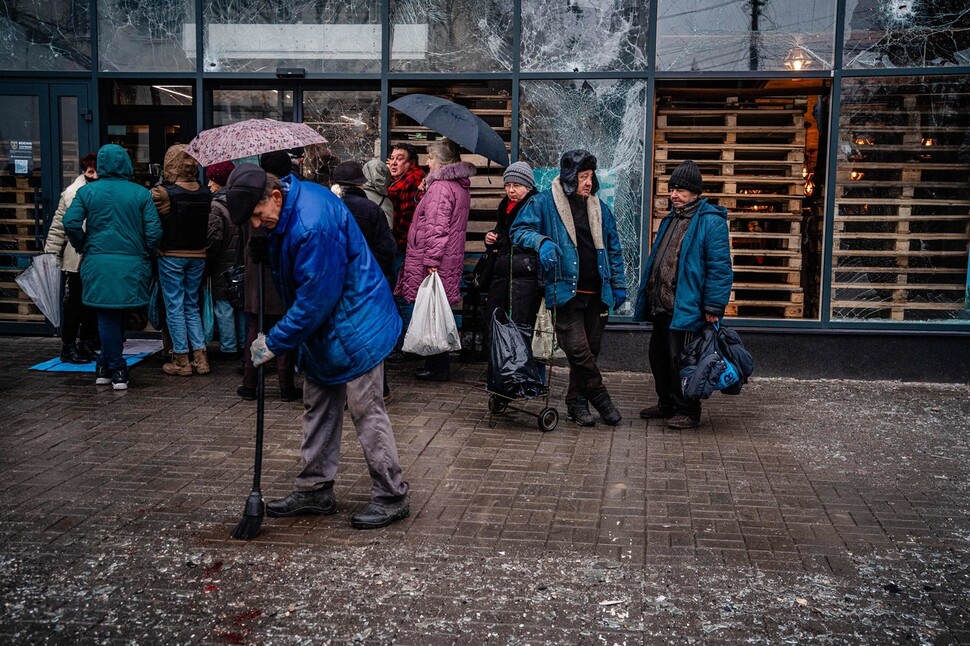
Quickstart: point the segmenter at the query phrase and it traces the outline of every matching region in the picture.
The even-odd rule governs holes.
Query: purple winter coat
[[[449,301],[455,304],[460,298],[460,286],[464,265],[465,238],[470,207],[469,178],[477,173],[474,166],[466,161],[447,165],[428,175],[426,179],[426,190],[417,207],[409,233],[405,260],[393,294],[414,303],[419,286],[427,275],[426,267],[437,267]]]

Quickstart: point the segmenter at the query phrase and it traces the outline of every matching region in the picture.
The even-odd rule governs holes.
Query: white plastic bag
[[[440,278],[436,272],[427,276],[421,284],[417,293],[412,316],[402,347],[402,351],[424,356],[428,356],[461,349],[460,340],[455,320]]]
[[[547,308],[543,297],[538,312],[532,342],[532,351],[535,359],[546,361],[555,358],[562,358],[566,355],[558,345],[551,313]]]

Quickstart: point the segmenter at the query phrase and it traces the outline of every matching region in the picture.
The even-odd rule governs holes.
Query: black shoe
[[[686,415],[678,415],[670,418],[667,422],[668,428],[675,429],[687,429],[699,427],[699,419]]]
[[[242,357],[242,353],[238,351],[232,352],[224,352],[220,350],[215,352],[209,353],[209,359],[216,361],[223,361],[238,360]]]
[[[415,371],[415,379],[423,381],[432,381],[445,382],[449,380],[450,376],[450,372],[441,372],[430,370],[426,368],[420,368]]]
[[[112,378],[111,373],[106,366],[100,365],[96,365],[96,385],[107,385],[112,383]]]
[[[241,398],[247,401],[255,401],[257,396],[257,392],[255,388],[251,388],[244,385],[242,385],[237,388],[237,395]]]
[[[590,412],[586,398],[580,397],[575,402],[567,404],[567,417],[582,427],[589,427],[595,425],[595,419]]]
[[[616,426],[622,419],[621,415],[614,405],[607,391],[604,391],[592,398],[591,402],[595,409],[599,412],[600,416],[604,423],[610,426]]]
[[[126,390],[128,387],[128,369],[114,370],[112,373],[111,383],[114,390]]]
[[[97,348],[95,343],[91,341],[85,341],[83,340],[78,342],[78,353],[83,359],[87,359],[88,362],[97,361],[99,357],[99,351]]]
[[[92,359],[81,353],[77,344],[75,342],[70,344],[63,344],[62,350],[60,356],[61,361],[73,364],[85,364],[90,363]]]
[[[370,502],[361,513],[353,515],[351,521],[353,527],[359,529],[371,529],[383,527],[409,516],[409,499],[405,495],[400,501],[391,503]]]
[[[303,387],[290,387],[292,388],[281,389],[280,400],[284,402],[301,401],[303,397]]]
[[[673,417],[675,413],[672,409],[663,408],[659,405],[645,408],[640,411],[639,415],[641,419],[669,419]]]
[[[290,517],[304,515],[330,515],[336,513],[335,495],[331,486],[325,489],[312,491],[294,491],[286,497],[266,503],[265,511],[268,517]]]

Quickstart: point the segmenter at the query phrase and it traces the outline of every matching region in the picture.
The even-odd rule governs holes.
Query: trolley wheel
[[[496,395],[490,395],[488,402],[488,408],[491,413],[496,414],[504,413],[508,406],[508,402]]]
[[[554,430],[558,424],[559,418],[558,411],[554,408],[545,408],[538,414],[538,427],[541,431],[546,432]]]

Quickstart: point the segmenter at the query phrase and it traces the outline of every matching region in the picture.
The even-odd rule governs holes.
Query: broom
[[[252,490],[246,502],[244,515],[231,534],[233,538],[241,540],[250,540],[256,537],[263,521],[265,506],[260,487],[264,423],[264,363],[258,367],[256,433],[254,471]],[[263,264],[258,264],[258,276],[257,280],[258,292],[258,307],[257,334],[263,333],[264,287],[264,275]]]

